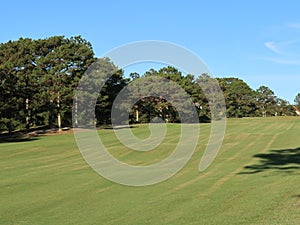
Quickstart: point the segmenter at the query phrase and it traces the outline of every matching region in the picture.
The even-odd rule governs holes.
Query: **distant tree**
[[[200,97],[202,100],[202,108],[201,110],[205,113],[204,116],[209,118],[209,120],[218,120],[222,118],[226,115],[226,111],[225,110],[226,106],[224,101],[224,97],[222,91],[222,90],[217,80],[212,78],[209,74],[203,73],[205,74],[200,74],[202,75],[197,78],[196,82],[201,88]]]
[[[18,41],[18,46],[20,56],[17,61],[18,65],[17,77],[18,81],[18,93],[20,99],[22,99],[23,103],[22,111],[24,112],[25,118],[25,124],[27,131],[34,123],[34,118],[36,117],[35,113],[35,109],[40,106],[39,101],[40,100],[36,98],[36,94],[40,92],[40,87],[39,83],[40,77],[38,73],[35,73],[37,64],[37,61],[40,56],[37,49],[34,41],[30,39],[24,39],[20,38]]]
[[[131,122],[139,123],[140,121],[140,112],[141,104],[138,102],[137,104],[136,102],[132,110],[131,115]],[[134,81],[140,78],[140,74],[136,72],[132,72],[134,73],[130,73],[129,78],[130,76],[131,81]],[[135,86],[137,93],[138,95],[140,91],[139,83],[137,81],[136,88]]]
[[[300,93],[298,93],[295,98],[294,101],[295,104],[297,108],[300,108]]]
[[[255,116],[255,115],[257,108],[255,101],[255,93],[243,80],[236,78],[217,78],[224,94],[225,100],[226,101],[227,115],[229,117],[240,117]]]
[[[22,113],[20,113],[22,106],[22,100],[17,96],[18,92],[18,78],[16,74],[18,70],[17,61],[19,57],[18,54],[18,43],[15,41],[10,41],[0,45],[0,90],[1,94],[0,95],[0,124],[1,130],[6,130],[10,133],[16,128],[22,124]]]
[[[256,96],[257,102],[261,112],[262,116],[265,117],[269,114],[270,115],[275,115],[276,111],[275,112],[276,101],[276,97],[271,89],[265,86],[261,86],[257,89],[256,94]]]
[[[113,71],[113,67],[115,69],[114,73],[106,82],[102,88],[100,93],[97,99],[96,110],[95,108],[96,115],[97,125],[107,124],[111,124],[111,118],[112,106],[115,99],[119,93],[128,83],[129,79],[124,77],[123,74],[124,76],[123,70],[119,69],[112,64],[108,59],[104,59],[105,63],[103,66],[106,65],[108,69],[109,70]]]
[[[56,114],[59,128],[61,128],[61,124],[71,125],[71,111],[73,90],[76,86],[83,73],[94,60],[94,55],[92,49],[91,44],[79,36],[77,37],[66,38],[62,36],[57,36],[45,39],[34,40],[27,38],[0,44],[0,89],[1,93],[0,102],[0,129],[6,129],[10,132],[18,128],[24,128],[28,129],[32,126],[39,125],[45,125],[45,121],[48,116],[49,126],[54,122],[53,114]]]
[[[154,97],[149,96],[142,101],[139,102],[139,107],[145,113],[149,115],[146,117],[149,121],[153,117],[159,117],[166,121],[173,122],[180,122],[183,118],[180,118],[178,113],[180,110],[183,114],[181,115],[190,115],[190,119],[184,118],[189,120],[193,118],[193,111],[189,104],[189,102],[197,103],[198,107],[194,107],[199,109],[201,105],[199,91],[201,90],[195,82],[194,76],[189,74],[185,76],[177,69],[171,66],[167,66],[162,68],[157,71],[153,69],[151,69],[145,73],[143,77],[148,78],[156,77],[163,78],[165,82],[160,83],[159,87],[157,86],[155,81],[146,85],[148,87],[143,91],[146,96],[146,92],[151,92],[156,91],[158,93],[163,92],[163,95]],[[182,101],[180,105],[175,106],[172,102],[178,100]],[[153,107],[153,113],[148,110]],[[189,99],[184,98],[189,95]]]
[[[42,84],[41,90],[43,97],[45,100],[45,105],[48,110],[49,125],[51,126],[55,120],[54,114],[55,115],[59,130],[63,124],[69,126],[71,125],[71,112],[73,93],[82,75],[95,59],[91,44],[80,36],[72,37],[68,39],[63,36],[55,36],[43,40],[39,40],[42,48],[45,49],[44,56],[40,58],[37,63],[38,69],[43,74],[40,81]]]
[[[120,114],[124,113],[123,108],[131,106],[130,117],[130,122],[148,122],[154,118],[159,117],[166,121],[175,122],[180,122],[179,110],[188,116],[195,112],[191,108],[190,101],[196,107],[200,121],[208,121],[222,118],[225,114],[229,117],[262,116],[269,116],[276,115],[281,116],[295,115],[293,106],[283,99],[277,98],[272,90],[264,85],[254,91],[243,80],[236,78],[224,78],[212,79],[209,74],[202,74],[196,80],[193,74],[183,75],[181,71],[171,66],[164,67],[158,70],[151,69],[141,76],[137,73],[131,73],[128,78],[124,78],[123,70],[118,69],[108,58],[98,59],[96,64],[91,43],[79,36],[68,38],[61,36],[56,36],[43,39],[33,40],[29,38],[21,38],[16,41],[9,41],[0,45],[0,133],[4,130],[11,132],[17,129],[23,129],[41,125],[58,126],[59,130],[63,126],[70,126],[72,122],[73,95],[76,88],[83,75],[92,64],[94,69],[89,71],[93,77],[82,82],[90,90],[88,103],[94,104],[93,99],[97,99],[95,110],[87,109],[84,104],[78,119],[84,123],[85,113],[96,113],[96,118],[89,119],[88,124],[94,126],[96,120],[97,124],[111,124],[111,115],[113,103],[120,92],[129,82],[133,82],[132,92],[126,96],[128,100],[121,103]],[[101,82],[98,72],[108,76],[100,93],[94,93]],[[294,102],[296,107],[300,108],[300,92],[296,97]],[[139,97],[138,101],[132,106],[128,104],[133,97]],[[176,107],[172,104],[178,100],[182,101]],[[160,78],[161,83],[157,85],[156,78]],[[226,102],[226,112],[224,107],[224,97]],[[148,95],[153,92],[154,97]],[[220,92],[220,86],[224,96]]]
[[[288,101],[285,100],[280,98],[276,98],[276,104],[277,102],[276,110],[276,114],[279,116],[291,116],[295,115],[294,109],[293,108]]]
[[[10,133],[14,128],[24,128],[28,129],[32,124],[33,112],[35,107],[34,102],[35,101],[34,97],[37,92],[39,92],[38,87],[38,78],[34,71],[36,67],[36,59],[37,59],[34,42],[28,38],[25,39],[21,38],[16,41],[10,41],[4,44],[1,44],[0,51],[0,70],[3,90],[2,95],[3,98],[1,103],[4,107],[2,111],[3,115],[0,116],[0,120],[4,121]]]

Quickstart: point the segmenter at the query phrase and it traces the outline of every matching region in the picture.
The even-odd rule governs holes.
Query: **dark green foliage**
[[[71,110],[73,91],[82,75],[87,68],[94,60],[91,44],[79,36],[68,39],[63,36],[56,36],[46,39],[33,40],[20,38],[18,41],[10,41],[0,45],[0,89],[1,93],[0,110],[0,128],[11,132],[16,129],[28,129],[33,126],[46,125],[51,126],[57,122],[59,112],[61,121],[64,126],[71,126]]]
[[[189,74],[185,76],[176,68],[169,66],[157,70],[151,69],[141,76],[137,73],[132,73],[125,79],[123,70],[118,68],[108,59],[99,59],[97,63],[93,64],[93,68],[103,69],[104,74],[107,69],[112,72],[99,93],[91,93],[97,100],[95,109],[96,125],[111,124],[112,105],[115,99],[123,88],[133,81],[133,91],[127,96],[128,100],[138,98],[129,109],[130,113],[129,122],[134,123],[143,123],[148,122],[158,117],[167,122],[182,122],[180,112],[191,117],[184,118],[189,122],[192,117],[194,111],[201,122],[208,122],[212,119],[217,119],[226,113],[226,117],[283,116],[295,115],[293,106],[283,99],[277,98],[272,90],[265,86],[261,86],[258,90],[254,91],[242,80],[237,78],[218,78],[217,80],[224,95],[226,106],[226,111],[210,111],[221,109],[224,102],[218,93],[218,83],[207,74],[203,74],[196,79],[194,75]],[[96,60],[90,43],[79,36],[68,38],[61,36],[55,36],[50,38],[34,40],[27,38],[22,38],[18,40],[0,44],[0,131],[12,132],[17,129],[27,129],[39,126],[72,126],[72,111],[74,91],[84,73]],[[97,86],[97,73],[87,84],[91,87]],[[300,93],[295,98],[296,107],[300,108]],[[180,99],[181,103],[179,108],[171,102]],[[156,77],[162,79],[159,86],[155,82]],[[167,92],[164,96],[160,96],[162,90]],[[122,108],[129,105],[124,101]],[[144,83],[140,83],[140,79],[145,79]],[[148,93],[157,93],[152,96]],[[90,121],[92,126],[95,121]],[[184,97],[186,92],[188,99]],[[191,107],[191,103],[196,107]]]
[[[256,96],[258,105],[263,117],[265,117],[269,114],[270,115],[275,115],[276,111],[276,97],[271,89],[265,86],[261,86],[257,89],[256,94],[257,92]]]
[[[164,67],[157,71],[153,69],[151,69],[141,76],[137,74],[131,74],[133,83],[138,78],[141,80],[134,84],[136,87],[133,95],[140,96],[140,100],[134,105],[131,120],[136,122],[149,122],[157,117],[166,122],[180,122],[183,120],[190,123],[193,119],[193,111],[190,102],[195,103],[200,101],[199,94],[201,90],[195,82],[192,75],[183,76],[181,72],[174,67],[168,66],[169,67]],[[137,121],[136,114],[138,110],[139,116],[139,120]],[[175,102],[180,101],[180,106]]]
[[[225,97],[226,101],[227,115],[229,117],[237,117],[235,118],[254,116],[256,115],[257,106],[255,100],[255,92],[243,81],[237,78],[219,78],[218,80]]]
[[[300,108],[300,94],[299,92],[295,98],[294,102],[296,106],[296,107]]]
[[[44,85],[40,88],[44,89],[41,93],[44,100],[44,107],[48,108],[49,115],[48,117],[50,127],[55,123],[57,114],[61,114],[62,121],[61,121],[64,126],[71,126],[72,101],[74,88],[75,90],[81,77],[85,71],[91,64],[94,60],[91,44],[79,36],[67,39],[62,36],[57,37],[52,37],[45,40],[39,40],[41,45],[47,50],[38,62],[38,67],[40,74],[43,74],[41,81]]]
[[[116,97],[119,93],[128,83],[129,79],[127,79],[123,78],[123,72],[122,70],[118,70],[110,77],[102,88],[100,93],[97,99],[97,102],[95,112],[97,121],[97,125],[110,124],[111,122],[111,111],[113,103]]]

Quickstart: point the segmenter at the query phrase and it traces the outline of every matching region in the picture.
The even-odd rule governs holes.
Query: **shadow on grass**
[[[252,157],[260,159],[260,162],[256,164],[252,165],[245,166],[244,169],[248,171],[245,171],[238,174],[252,174],[262,172],[268,170],[280,171],[289,173],[293,173],[300,169],[300,148],[294,148],[296,149],[291,149],[271,150],[270,152],[262,154],[257,154]]]
[[[10,136],[6,135],[2,135],[2,137],[0,134],[0,145],[1,143],[18,142],[25,142],[32,141],[40,139],[36,137],[35,137],[20,135],[14,135]]]
[[[111,130],[115,129],[119,130],[120,129],[135,128],[138,126],[128,125],[121,125],[119,126],[113,126],[115,127],[111,126],[106,126],[101,128],[103,129],[107,129]]]

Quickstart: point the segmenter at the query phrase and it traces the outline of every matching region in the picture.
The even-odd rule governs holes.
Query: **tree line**
[[[29,130],[30,128],[44,126],[61,128],[65,126],[72,126],[72,112],[74,91],[84,73],[96,60],[100,60],[114,67],[113,62],[106,58],[97,59],[94,54],[91,43],[79,36],[67,38],[63,36],[56,36],[47,38],[34,40],[29,38],[21,38],[16,41],[9,41],[0,45],[0,132],[10,132],[21,129]],[[210,103],[198,83],[201,79],[207,81],[212,78],[207,74],[203,74],[197,78],[192,74],[185,75],[174,67],[168,66],[157,70],[151,69],[143,74],[133,73],[125,76],[123,70],[116,68],[116,72],[106,82],[98,96],[95,111],[96,125],[111,124],[111,110],[113,102],[120,91],[130,83],[144,77],[161,77],[176,82],[190,97],[196,108],[200,121],[209,122],[211,118]],[[256,90],[251,89],[242,79],[233,78],[217,78],[225,99],[227,117],[285,116],[295,116],[295,106],[284,100],[277,97],[271,89],[265,86],[261,86]],[[135,103],[131,110],[129,119],[131,123],[145,123],[154,118],[159,117],[168,122],[180,122],[180,117],[175,107],[164,98],[157,96],[146,96]],[[300,92],[295,99],[296,108],[300,106]]]

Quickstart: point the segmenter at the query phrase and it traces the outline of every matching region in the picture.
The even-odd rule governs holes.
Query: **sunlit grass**
[[[188,164],[178,173],[167,181],[155,185],[144,187],[129,187],[113,183],[103,178],[91,169],[86,163],[78,150],[72,134],[48,136],[42,136],[35,140],[23,142],[0,143],[1,172],[0,191],[1,195],[0,208],[0,224],[36,225],[45,224],[73,224],[173,224],[285,224],[299,224],[300,218],[300,170],[299,153],[300,141],[299,137],[300,121],[298,117],[288,117],[284,118],[256,118],[234,119],[228,120],[227,130],[221,151],[212,165],[206,171],[199,173],[198,166],[209,136],[210,124],[201,125],[200,140],[196,150]],[[166,137],[161,145],[155,149],[148,152],[139,152],[133,151],[122,145],[115,136],[113,130],[105,129],[99,131],[99,135],[111,154],[120,160],[135,165],[147,165],[161,160],[171,154],[178,140],[180,133],[179,124],[168,124]],[[147,138],[150,134],[147,125],[140,125],[132,129],[133,134],[141,138]],[[286,159],[281,161],[272,154],[279,154]]]

